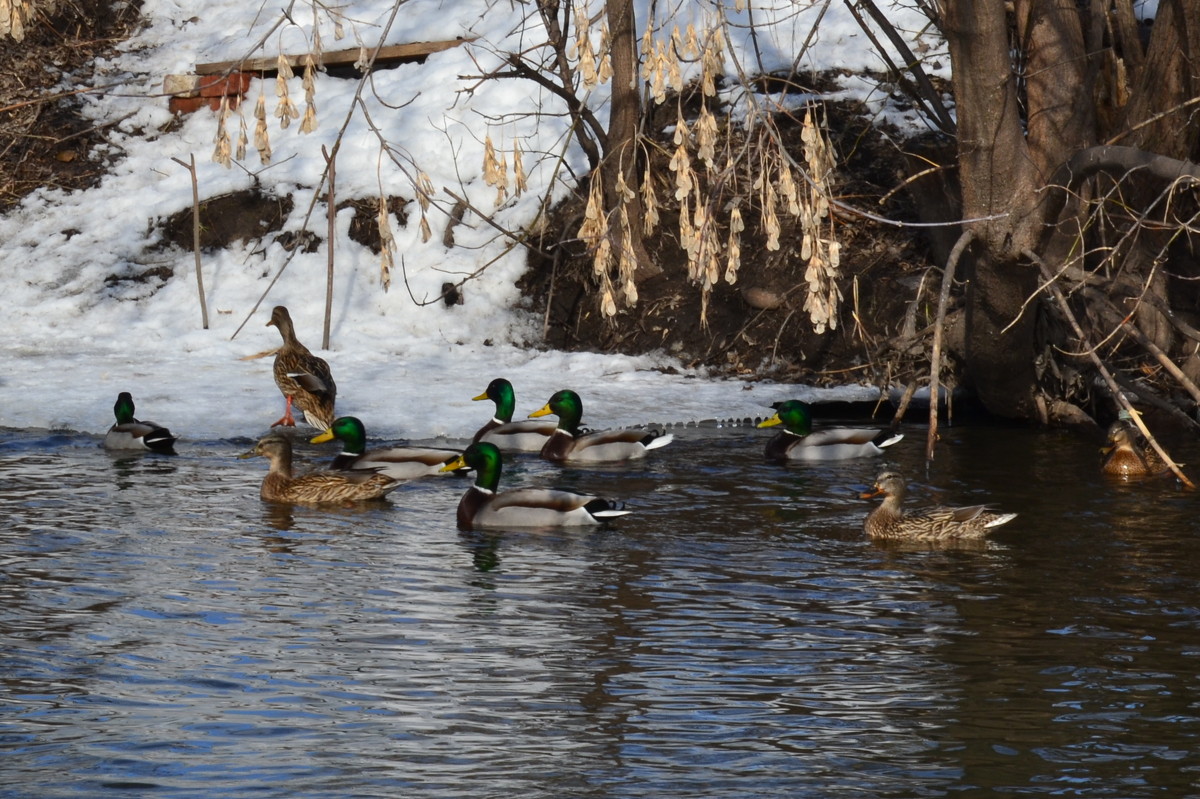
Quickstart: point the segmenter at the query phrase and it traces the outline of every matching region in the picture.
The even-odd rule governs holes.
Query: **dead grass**
[[[84,0],[80,2],[58,2],[52,10],[41,4],[22,42],[0,39],[0,214],[14,207],[29,193],[43,186],[72,190],[93,186],[104,170],[88,157],[94,146],[102,140],[104,132],[79,113],[81,92],[89,90],[90,65],[96,57],[107,53],[127,37],[138,22],[138,3],[120,7],[101,0]]]

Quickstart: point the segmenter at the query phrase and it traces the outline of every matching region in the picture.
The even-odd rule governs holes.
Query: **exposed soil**
[[[701,290],[688,280],[686,256],[677,239],[678,206],[664,208],[658,234],[646,244],[662,273],[638,284],[639,302],[608,319],[599,312],[591,261],[574,237],[582,218],[583,202],[577,200],[559,208],[542,244],[549,257],[533,257],[521,287],[545,313],[547,344],[556,348],[638,353],[665,349],[689,366],[705,366],[725,374],[795,380],[818,385],[864,382],[882,385],[907,384],[917,364],[927,376],[929,328],[941,273],[928,274],[943,242],[840,209],[834,212],[834,228],[841,245],[840,286],[843,299],[836,329],[817,334],[804,307],[808,287],[796,223],[783,217],[782,249],[770,253],[758,228],[757,214],[747,215],[738,284],[716,284],[707,300],[706,325],[701,322]],[[909,191],[895,192],[883,206],[878,201],[905,181],[907,166],[892,137],[874,126],[856,103],[827,104],[828,128],[838,158],[837,197],[848,205],[894,220],[927,220],[938,213],[943,188],[929,181],[912,185],[923,193],[920,209]],[[784,142],[794,157],[802,162],[799,124],[780,123]],[[655,172],[669,176],[665,155]],[[939,157],[936,148],[925,147],[928,156]],[[945,364],[954,369],[952,353]]]
[[[21,42],[0,38],[0,214],[9,210],[28,193],[44,185],[70,190],[93,186],[103,174],[103,166],[90,158],[94,147],[104,141],[104,132],[79,113],[79,92],[90,88],[72,76],[86,74],[89,64],[127,38],[138,21],[140,3],[120,4],[97,0],[39,3],[37,16]],[[75,87],[63,90],[60,83]]]
[[[780,251],[768,252],[749,217],[743,240],[743,264],[738,285],[718,284],[707,299],[707,323],[702,325],[700,290],[686,279],[686,261],[673,231],[678,209],[664,208],[659,237],[646,243],[663,274],[638,284],[639,303],[608,320],[599,313],[589,259],[574,239],[582,208],[576,201],[557,208],[541,244],[548,257],[532,256],[522,287],[533,307],[545,312],[547,347],[633,353],[664,350],[688,365],[703,365],[725,374],[797,380],[815,384],[871,383],[895,385],[926,369],[932,298],[919,292],[939,241],[839,211],[834,224],[842,246],[840,285],[844,299],[836,328],[817,336],[803,308],[806,284],[796,236],[785,226]],[[118,10],[99,0],[62,5],[35,24],[24,42],[0,41],[0,213],[41,185],[77,190],[95,184],[104,168],[89,155],[105,134],[80,114],[77,96],[53,91],[63,76],[86,74],[89,63],[125,38],[137,21],[137,7]],[[914,219],[938,207],[927,195],[915,204],[910,193],[897,192],[882,206],[878,200],[903,181],[907,168],[897,147],[854,104],[828,105],[828,127],[838,158],[838,196],[847,203],[893,219]],[[244,193],[207,199],[201,208],[201,248],[277,233],[291,200]],[[365,246],[378,250],[375,202],[358,203],[351,234]],[[186,250],[193,246],[190,208],[166,221],[163,239]],[[800,154],[799,125],[783,121],[780,127],[790,152]],[[321,242],[319,232],[286,245],[313,248]],[[391,198],[389,208],[403,218],[405,199]],[[143,279],[156,284],[170,276],[146,274]],[[649,128],[661,130],[669,120],[654,120]],[[453,301],[463,301],[453,285]]]

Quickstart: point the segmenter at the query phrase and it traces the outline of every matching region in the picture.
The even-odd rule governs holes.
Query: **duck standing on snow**
[[[769,440],[765,448],[765,458],[776,462],[838,460],[880,455],[888,447],[902,439],[903,435],[884,430],[845,428],[834,428],[813,432],[809,406],[797,399],[773,403],[776,413],[756,426],[762,428],[783,424],[784,428]]]
[[[552,422],[543,422],[528,420],[513,422],[512,418],[515,408],[515,394],[512,384],[506,378],[496,378],[489,383],[485,392],[473,398],[474,401],[491,400],[495,403],[494,417],[475,433],[472,443],[484,441],[494,444],[503,452],[540,452],[557,425]]]
[[[502,467],[502,454],[496,446],[488,442],[470,444],[459,458],[443,467],[447,471],[463,468],[475,469],[477,474],[475,482],[462,497],[457,509],[457,524],[460,530],[535,528],[563,528],[596,525],[607,519],[627,515],[630,511],[607,499],[560,490],[541,488],[521,488],[497,493]]]
[[[1142,444],[1140,434],[1130,422],[1124,419],[1119,419],[1108,428],[1106,446],[1101,450],[1104,454],[1101,467],[1102,473],[1120,477],[1136,477],[1158,475],[1168,471],[1169,467],[1155,450]]]
[[[384,474],[396,480],[407,480],[441,473],[443,467],[461,454],[457,450],[401,446],[366,450],[366,435],[364,426],[358,418],[349,416],[337,418],[325,432],[311,439],[311,443],[323,443],[337,438],[343,442],[343,451],[335,457],[328,467],[332,472],[359,472]]]
[[[643,458],[648,451],[669,444],[675,436],[657,431],[623,429],[586,432],[581,432],[582,403],[575,391],[562,390],[553,394],[545,406],[531,414],[531,418],[553,414],[558,416],[558,425],[539,453],[542,458],[555,463],[616,462]]]
[[[321,430],[327,430],[333,421],[336,389],[328,363],[324,360],[314,355],[297,339],[289,312],[285,306],[275,306],[267,326],[276,326],[283,339],[283,346],[277,351],[273,367],[274,380],[286,399],[285,414],[271,426],[294,426],[293,405],[300,409],[309,424]]]
[[[864,522],[864,530],[871,538],[889,540],[918,541],[948,541],[980,539],[993,529],[1014,519],[1017,513],[996,513],[984,505],[957,508],[936,506],[909,513],[904,512],[902,505],[906,490],[906,481],[897,472],[885,471],[877,476],[872,491],[861,494],[862,498],[884,497],[883,502],[868,515]]]
[[[259,440],[252,450],[239,456],[243,459],[258,456],[266,457],[269,461],[269,470],[261,485],[260,495],[263,500],[275,502],[313,504],[323,504],[380,499],[400,485],[398,481],[386,475],[373,472],[313,472],[296,477],[292,475],[292,447],[289,439],[279,433],[272,433]]]
[[[168,429],[151,421],[140,421],[134,417],[135,407],[131,394],[127,392],[120,392],[114,405],[115,423],[108,431],[103,442],[104,448],[111,450],[145,450],[168,454],[175,454],[173,446],[177,439]]]

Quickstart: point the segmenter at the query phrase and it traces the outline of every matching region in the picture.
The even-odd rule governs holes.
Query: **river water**
[[[1042,796],[1129,797],[1200,796],[1200,533],[1196,497],[1168,479],[1114,484],[1097,473],[1099,440],[1025,428],[947,426],[932,470],[923,468],[924,428],[915,425],[885,459],[780,468],[760,460],[767,432],[745,427],[679,429],[677,442],[635,466],[563,470],[526,457],[508,465],[502,485],[554,484],[625,499],[636,512],[603,529],[563,534],[457,532],[453,512],[466,481],[451,476],[407,485],[383,503],[348,509],[278,508],[257,499],[265,461],[236,459],[251,441],[181,442],[179,456],[114,457],[89,436],[6,432],[0,452],[0,797],[585,797],[608,798]],[[884,462],[910,474],[912,504],[991,502],[1021,515],[980,548],[905,548],[874,545],[860,529],[871,502],[857,498]],[[1176,457],[1200,464],[1196,445],[1187,442]]]

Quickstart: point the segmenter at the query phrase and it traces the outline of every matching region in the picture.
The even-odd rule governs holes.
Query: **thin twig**
[[[1085,289],[1083,296],[1117,321],[1118,326],[1161,364],[1164,368],[1192,398],[1195,403],[1200,404],[1200,388],[1144,333],[1135,325],[1129,322],[1129,316],[1124,316],[1108,302],[1108,299],[1095,290]]]
[[[327,236],[327,286],[324,319],[322,348],[328,350],[330,346],[330,338],[331,320],[334,280],[336,217],[335,168],[334,155],[329,153],[326,147],[322,144],[321,151],[328,168],[328,189],[327,212],[328,229]]]
[[[1092,347],[1087,347],[1087,354],[1105,382],[1116,403],[1129,414],[1134,423],[1150,445],[1161,457],[1174,474],[1187,488],[1195,489],[1194,485],[1171,458],[1148,430],[1137,412],[1128,401],[1116,380]],[[1070,307],[1061,289],[1054,280],[1049,268],[1038,256],[1030,251],[1026,250],[1021,255],[1037,265],[1046,280],[1046,285],[1081,343],[1086,344],[1086,336]]]
[[[918,386],[918,381],[914,379],[910,381],[903,394],[893,418],[892,425],[893,429],[897,428],[901,422],[906,411],[914,396]]]
[[[201,240],[200,209],[197,174],[194,154],[190,155],[190,163],[186,163],[178,158],[172,157],[172,160],[189,170],[192,185],[193,205],[193,245],[195,264],[195,270],[202,316],[202,323],[203,329],[207,330],[209,326],[202,272],[201,259]]]
[[[964,252],[974,239],[974,232],[970,229],[966,229],[960,235],[949,256],[944,270],[933,337],[931,357],[930,380],[929,424],[926,447],[926,462],[933,461],[937,436],[940,372],[943,331],[950,291],[952,287],[957,264]]]

